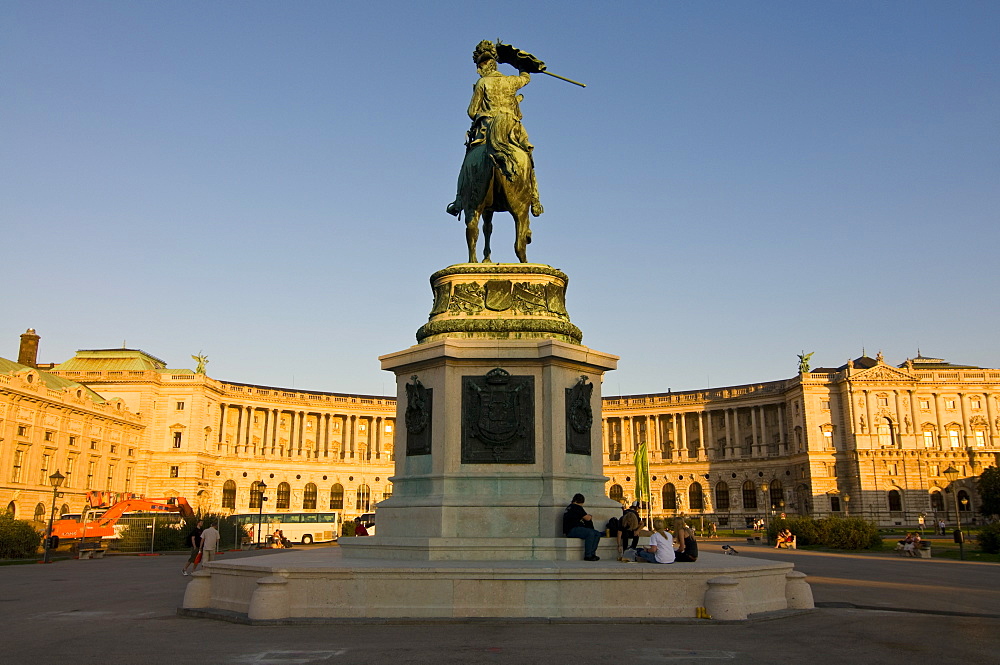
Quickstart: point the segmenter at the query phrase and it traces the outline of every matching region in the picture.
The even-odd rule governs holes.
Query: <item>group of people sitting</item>
[[[903,556],[918,556],[916,550],[919,546],[921,542],[921,537],[919,533],[911,533],[907,532],[905,539],[898,541],[896,549],[898,553]]]
[[[284,536],[282,531],[279,529],[274,531],[274,533],[270,535],[268,539],[270,548],[291,548],[291,542]]]
[[[638,561],[661,564],[669,564],[677,562],[694,562],[698,556],[698,548],[693,529],[680,517],[674,518],[673,533],[668,530],[666,521],[661,518],[654,519],[647,546],[639,547],[639,533],[642,527],[638,512],[639,504],[637,500],[629,508],[623,508],[623,514],[609,528],[614,529],[617,542],[618,560],[624,562]],[[586,498],[581,494],[576,494],[564,513],[563,526],[564,533],[567,537],[584,539],[585,561],[599,561],[596,551],[603,532],[594,529],[593,518],[583,507]]]
[[[796,538],[789,529],[786,528],[778,532],[776,539],[775,549],[796,549]]]

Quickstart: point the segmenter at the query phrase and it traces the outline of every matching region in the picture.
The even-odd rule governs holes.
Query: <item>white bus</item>
[[[269,541],[269,536],[277,530],[281,530],[284,537],[290,541],[305,544],[316,542],[328,542],[337,540],[341,526],[341,515],[336,512],[294,512],[272,513],[265,512],[261,514],[255,513],[239,514],[235,516],[251,536],[251,542],[255,544],[259,541],[263,545]],[[257,530],[259,520],[261,524],[259,539]]]

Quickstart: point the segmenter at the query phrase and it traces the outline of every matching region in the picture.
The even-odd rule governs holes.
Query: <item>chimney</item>
[[[26,332],[20,336],[21,340],[18,358],[18,363],[24,365],[31,367],[37,367],[37,361],[38,345],[40,336],[36,334],[34,329],[29,328]]]

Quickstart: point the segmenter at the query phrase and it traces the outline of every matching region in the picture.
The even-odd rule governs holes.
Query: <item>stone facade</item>
[[[605,468],[609,497],[630,500],[635,497],[635,451],[643,440],[648,447],[653,514],[704,516],[726,526],[777,514],[822,516],[837,515],[862,516],[883,525],[916,525],[922,513],[927,523],[941,519],[953,525],[957,497],[964,524],[972,521],[979,504],[974,478],[986,467],[1000,463],[1000,370],[953,365],[942,360],[919,357],[893,368],[881,358],[861,357],[840,368],[815,370],[787,380],[699,391],[606,398],[603,404]],[[952,467],[956,471],[950,479],[944,472]]]
[[[964,522],[971,521],[979,504],[974,477],[1000,459],[1000,370],[965,367],[919,356],[897,367],[863,356],[839,368],[814,370],[786,380],[697,391],[603,398],[603,450],[608,496],[627,501],[635,496],[634,452],[642,440],[648,445],[653,514],[705,516],[725,526],[770,514],[861,515],[885,525],[916,525],[917,519],[954,521],[955,499],[944,471],[953,467]],[[350,520],[393,492],[396,399],[257,386],[214,379],[188,370],[174,370],[142,350],[87,350],[48,371],[5,360],[0,372],[0,507],[12,506],[18,516],[31,519],[41,506],[46,517],[52,498],[47,476],[72,464],[72,474],[57,505],[64,511],[81,511],[88,491],[133,492],[155,497],[183,496],[201,510],[253,512],[251,484],[263,479],[268,485],[268,510],[335,510]]]
[[[77,511],[82,509],[88,490],[146,494],[149,457],[144,442],[147,429],[140,416],[130,411],[121,399],[105,399],[81,384],[65,380],[33,367],[0,358],[0,510],[5,509],[21,519],[34,520],[37,527],[48,521],[53,501],[53,489],[48,478],[58,470],[67,477],[56,500],[57,512]]]

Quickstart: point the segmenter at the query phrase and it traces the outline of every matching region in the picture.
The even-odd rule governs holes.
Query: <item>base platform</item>
[[[793,571],[793,564],[704,553],[696,563],[664,565],[602,561],[399,561],[376,559],[345,559],[340,548],[325,548],[208,564],[204,570],[196,572],[187,587],[181,613],[258,623],[287,623],[297,619],[335,618],[579,618],[695,618],[703,607],[713,619],[744,620],[751,614],[813,608],[812,594],[804,574]]]

